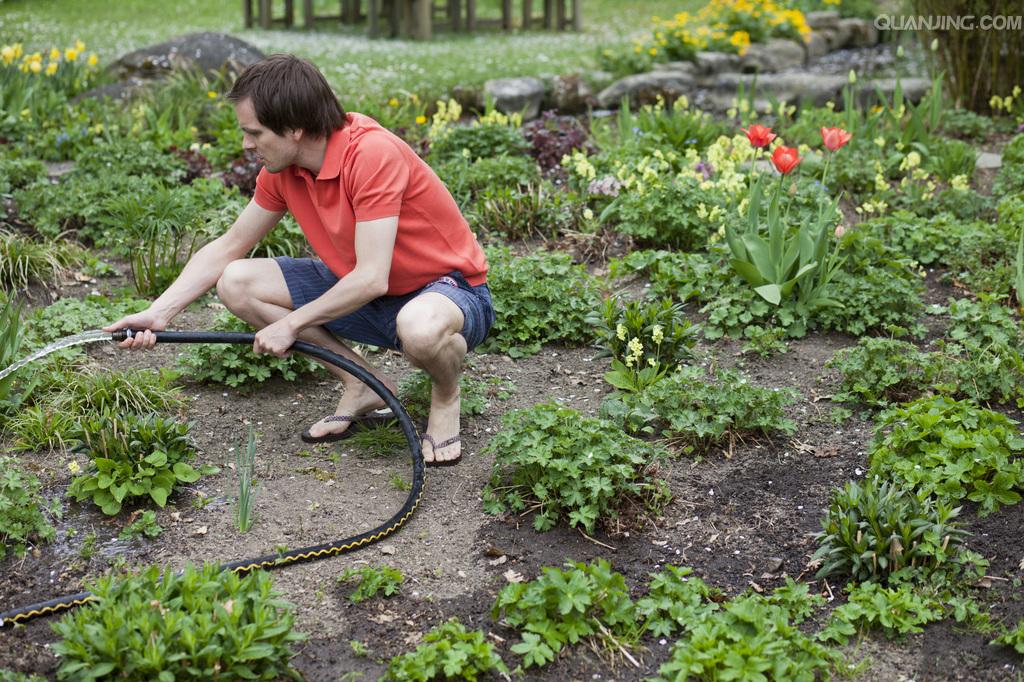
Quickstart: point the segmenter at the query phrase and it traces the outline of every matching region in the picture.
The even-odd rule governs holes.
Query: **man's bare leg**
[[[466,341],[460,333],[464,322],[464,315],[457,305],[442,294],[429,292],[416,297],[402,308],[397,318],[398,335],[402,345],[402,351],[413,365],[425,370],[432,379],[431,406],[426,432],[437,445],[459,436],[461,403],[459,385],[463,361],[467,351]],[[435,451],[429,439],[423,442],[424,459],[428,462],[436,461],[440,462],[458,459],[461,453],[461,444],[457,441]]]
[[[283,275],[277,263],[271,259],[246,259],[230,262],[217,284],[218,296],[232,313],[259,329],[277,321],[292,311],[290,295]],[[361,415],[385,406],[380,397],[356,377],[333,365],[321,362],[328,370],[343,382],[344,391],[334,414]],[[393,392],[398,388],[394,381],[382,374],[323,327],[311,327],[298,334],[300,339],[326,348],[354,362],[373,374]],[[350,422],[326,422],[322,420],[310,427],[310,435],[318,437],[331,433],[339,433],[348,428]]]

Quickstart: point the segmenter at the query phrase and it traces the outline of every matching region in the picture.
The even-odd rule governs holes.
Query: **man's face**
[[[293,131],[284,131],[284,135],[278,135],[259,122],[251,99],[247,98],[235,104],[236,117],[243,132],[243,149],[255,151],[260,162],[272,173],[277,173],[294,163],[298,153],[298,142]]]

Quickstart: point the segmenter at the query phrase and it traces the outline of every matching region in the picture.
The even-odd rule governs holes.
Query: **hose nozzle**
[[[132,338],[135,332],[129,328],[125,328],[112,332],[111,336],[113,342],[121,342]]]

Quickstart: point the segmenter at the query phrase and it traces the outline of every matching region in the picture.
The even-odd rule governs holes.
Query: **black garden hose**
[[[272,569],[295,563],[335,556],[357,550],[394,533],[408,521],[421,500],[425,476],[425,467],[418,434],[408,413],[390,390],[373,375],[353,362],[322,347],[298,340],[290,349],[324,361],[350,373],[364,383],[382,398],[395,415],[409,444],[412,456],[413,480],[409,495],[400,510],[381,525],[367,532],[335,541],[255,558],[238,560],[223,564],[220,568],[240,573],[256,569]],[[92,601],[95,597],[89,592],[80,592],[0,613],[0,629],[23,623],[36,617],[53,614]],[[253,344],[255,334],[242,332],[224,332],[167,331],[155,333],[157,343],[210,343]],[[113,341],[122,341],[131,337],[132,330],[121,330],[113,333]]]

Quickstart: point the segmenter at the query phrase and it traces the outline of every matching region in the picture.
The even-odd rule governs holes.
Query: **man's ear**
[[[293,129],[291,130],[285,130],[285,135],[291,138],[294,142],[300,142],[304,137],[304,130],[300,129]]]

